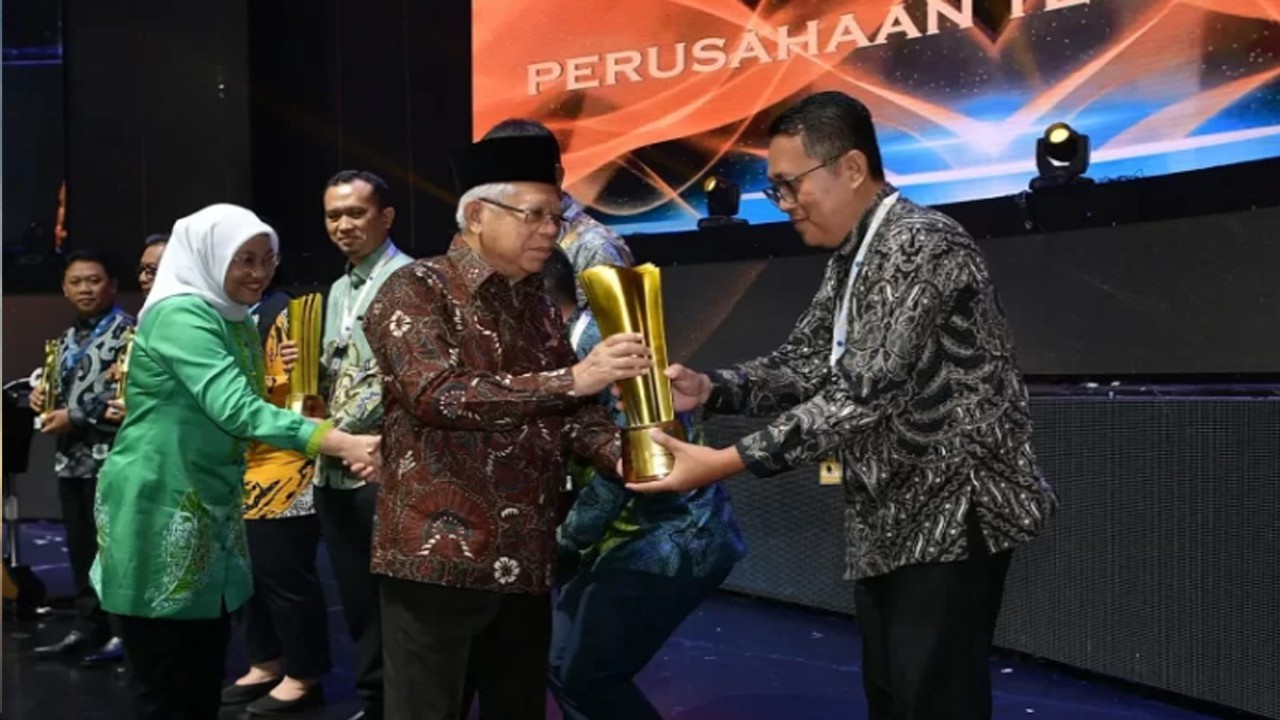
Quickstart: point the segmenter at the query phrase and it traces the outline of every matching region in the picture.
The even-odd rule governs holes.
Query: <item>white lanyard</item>
[[[877,209],[860,244],[852,264],[842,299],[837,311],[833,325],[833,336],[829,364],[834,369],[846,350],[848,334],[848,324],[855,283],[864,263],[866,253],[875,234],[890,210],[899,198],[899,193],[895,192],[883,201]]]
[[[397,248],[392,244],[388,244],[386,251],[372,269],[359,293],[353,297],[349,295],[343,308],[341,324],[336,342],[339,349],[346,349],[352,335],[357,314],[367,300],[375,285],[375,281],[379,273],[398,252]]]
[[[588,326],[592,316],[590,311],[584,311],[577,319],[571,331],[571,335],[570,339],[572,348],[577,351],[583,335]]]

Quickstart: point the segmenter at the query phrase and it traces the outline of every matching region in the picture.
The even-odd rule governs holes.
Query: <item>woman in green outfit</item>
[[[100,540],[92,578],[105,610],[117,616],[140,720],[213,720],[218,715],[226,645],[229,637],[228,613],[239,608],[253,592],[241,513],[247,442],[255,440],[313,455],[320,453],[339,457],[362,475],[371,475],[377,461],[378,437],[351,435],[277,407],[264,398],[264,363],[256,329],[246,309],[258,301],[279,259],[276,233],[248,209],[226,204],[211,206],[177,221],[152,291],[142,309],[127,376],[128,412],[113,450],[101,472],[96,511]]]

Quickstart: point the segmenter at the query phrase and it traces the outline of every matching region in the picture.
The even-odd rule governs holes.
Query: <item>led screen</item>
[[[763,196],[768,120],[802,96],[820,90],[840,89],[861,99],[873,110],[890,179],[920,203],[940,204],[1024,191],[1035,173],[1035,142],[1053,122],[1064,121],[1092,138],[1091,177],[1101,181],[1170,173],[1280,155],[1280,0],[758,0],[649,0],[627,3],[608,0],[473,0],[474,131],[477,138],[504,117],[534,117],[554,129],[563,144],[567,190],[622,232],[660,232],[692,228],[706,210],[702,182],[713,173],[734,181],[744,189],[740,216],[758,224],[784,218]]]

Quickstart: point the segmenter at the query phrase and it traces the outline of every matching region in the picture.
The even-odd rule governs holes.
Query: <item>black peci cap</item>
[[[559,151],[554,138],[535,136],[509,136],[482,140],[471,145],[463,152],[453,158],[453,168],[457,190],[460,195],[478,186],[493,183],[526,182],[542,183],[554,186],[558,186]]]

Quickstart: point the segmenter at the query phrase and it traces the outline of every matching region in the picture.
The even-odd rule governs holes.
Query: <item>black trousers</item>
[[[373,524],[378,488],[374,483],[352,490],[343,490],[317,486],[314,496],[317,514],[330,558],[345,618],[353,643],[353,670],[356,690],[368,711],[375,715],[380,712],[383,700],[383,664],[379,614],[378,579],[370,571]]]
[[[387,720],[458,720],[466,717],[474,691],[479,697],[481,719],[487,720],[543,720],[546,711],[547,669],[551,626],[550,599],[547,595],[506,594],[385,578],[381,581]]]
[[[315,515],[246,521],[246,531],[256,591],[239,613],[249,660],[253,665],[282,659],[285,674],[296,679],[316,679],[329,672],[332,667],[329,648],[327,610],[322,585],[316,571],[316,554],[320,533],[320,526]]]
[[[94,510],[97,482],[96,478],[60,478],[58,482],[59,497],[64,524],[67,547],[75,594],[74,600],[77,618],[75,629],[85,634],[94,645],[104,644],[113,634],[107,614],[102,610],[97,596],[89,581],[89,574],[98,550],[96,524]]]
[[[177,620],[114,616],[124,643],[126,666],[129,673],[137,720],[217,720],[219,713],[226,651],[230,633],[229,617],[225,615],[217,619],[203,620]]]
[[[549,685],[567,720],[660,720],[662,716],[634,682],[634,677],[644,668],[689,614],[719,587],[728,573],[711,578],[667,577],[634,571],[616,569],[581,573],[563,587],[554,610]]]
[[[980,550],[965,561],[908,566],[855,583],[855,607],[862,631],[864,684],[871,720],[989,720],[992,711],[989,656],[1012,550],[990,556]],[[971,528],[970,547],[982,547]]]

